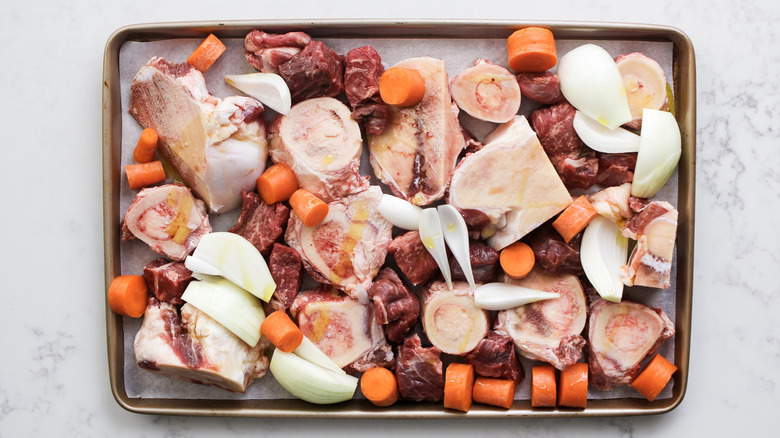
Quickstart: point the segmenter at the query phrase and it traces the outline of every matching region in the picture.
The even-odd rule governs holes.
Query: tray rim
[[[679,165],[678,206],[680,213],[677,240],[677,267],[675,361],[679,369],[674,378],[672,398],[651,402],[641,399],[589,400],[586,410],[561,408],[546,410],[532,410],[528,401],[516,401],[510,410],[503,410],[475,405],[465,414],[445,410],[440,404],[399,403],[389,408],[375,408],[367,402],[356,400],[330,406],[314,405],[298,400],[236,400],[156,399],[129,398],[124,387],[124,353],[122,318],[111,311],[105,299],[107,349],[111,392],[117,403],[128,411],[141,414],[203,416],[256,417],[363,418],[513,418],[536,417],[597,417],[651,415],[669,412],[680,405],[687,389],[692,314],[695,184],[696,118],[696,83],[695,52],[690,38],[680,29],[664,25],[569,21],[473,20],[342,19],[338,20],[239,20],[142,23],[120,27],[107,40],[104,51],[103,76],[103,109],[102,113],[104,274],[105,291],[119,271],[119,192],[121,137],[121,108],[118,59],[121,46],[128,41],[146,41],[162,39],[200,37],[208,33],[223,37],[242,37],[254,27],[274,31],[306,30],[319,38],[373,36],[399,33],[393,37],[440,37],[463,38],[463,27],[469,28],[468,39],[505,36],[509,32],[525,26],[547,27],[559,38],[624,39],[669,41],[673,43],[673,63],[675,110],[681,130],[683,150]]]

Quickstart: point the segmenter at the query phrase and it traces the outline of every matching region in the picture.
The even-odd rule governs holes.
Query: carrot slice
[[[313,227],[321,223],[328,214],[329,208],[327,204],[310,192],[304,189],[297,189],[291,196],[289,201],[295,213],[306,227]]]
[[[653,401],[660,393],[667,384],[678,368],[658,353],[634,380],[631,385],[650,401]]]
[[[528,27],[516,31],[507,38],[507,49],[509,64],[510,68],[516,72],[542,72],[550,69],[557,64],[557,52],[554,37],[551,31],[545,28],[533,27]]]
[[[560,214],[552,224],[554,227],[564,239],[566,243],[570,242],[572,238],[582,231],[598,213],[596,210],[584,195],[581,195]]]
[[[136,318],[142,316],[146,310],[148,294],[148,290],[144,277],[137,275],[122,275],[113,279],[109,287],[107,296],[108,296],[109,307],[116,313]]]
[[[516,383],[512,380],[497,379],[493,378],[478,377],[474,383],[473,392],[473,398],[474,402],[492,405],[509,409],[514,401]]]
[[[187,63],[193,66],[202,73],[209,69],[213,64],[222,54],[226,50],[226,46],[214,35],[210,34],[192,53],[187,59]]]
[[[160,161],[154,161],[146,163],[134,164],[125,166],[125,170],[130,188],[133,190],[163,181],[166,179],[165,171]]]
[[[257,178],[257,190],[266,204],[270,205],[282,201],[288,200],[293,193],[298,189],[298,180],[293,170],[287,165],[282,163],[278,163],[271,166],[261,175]]]
[[[362,376],[360,382],[362,393],[370,402],[377,406],[384,407],[394,404],[399,399],[399,392],[396,378],[393,372],[385,368],[379,367],[375,367],[366,371]]]
[[[549,364],[544,366],[536,366],[532,367],[532,376],[531,401],[532,407],[552,407],[556,406],[556,391],[555,368]]]
[[[145,128],[142,132],[140,137],[134,150],[134,159],[139,163],[147,163],[153,160],[158,144],[158,135],[155,129],[149,128]]]
[[[381,96],[385,103],[403,107],[416,105],[423,99],[425,92],[425,82],[420,73],[416,70],[408,68],[394,67],[385,71],[380,78],[379,88]]]
[[[301,344],[304,335],[297,325],[293,322],[284,310],[277,310],[266,317],[261,326],[261,334],[269,340],[275,347],[284,352],[288,353],[293,351]]]
[[[568,367],[560,373],[560,377],[558,397],[558,405],[563,406],[585,408],[587,403],[588,381],[588,364],[580,362],[572,365]]]
[[[507,275],[516,279],[520,279],[528,275],[532,269],[535,263],[535,257],[533,251],[529,245],[518,241],[506,247],[500,252],[499,261],[502,268]]]
[[[445,408],[456,409],[464,412],[468,412],[472,403],[472,395],[475,378],[474,367],[470,364],[452,363],[447,367],[444,390],[444,404]]]

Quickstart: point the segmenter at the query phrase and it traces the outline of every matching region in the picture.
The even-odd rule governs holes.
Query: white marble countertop
[[[120,3],[91,0],[82,2],[9,2],[3,6],[0,81],[3,161],[0,183],[4,204],[0,224],[5,239],[0,248],[0,272],[4,281],[0,311],[0,436],[241,436],[370,435],[491,436],[770,436],[780,427],[780,286],[771,278],[778,269],[780,177],[779,38],[780,3],[768,0],[735,3],[721,0],[694,3],[662,0],[652,2],[566,1],[421,2],[417,0],[316,2],[286,1],[221,2],[195,0],[179,3],[142,0]],[[104,44],[113,31],[124,25],[156,21],[254,19],[313,19],[317,18],[447,18],[634,22],[675,26],[689,35],[696,50],[698,90],[694,303],[689,383],[683,403],[670,413],[652,417],[548,420],[533,419],[461,421],[312,420],[195,418],[136,415],[120,408],[110,394],[106,353],[103,278],[101,139],[101,81]]]

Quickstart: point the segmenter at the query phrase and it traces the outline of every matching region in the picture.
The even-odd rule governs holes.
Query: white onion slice
[[[293,352],[295,354],[308,361],[327,369],[331,370],[340,374],[346,374],[346,372],[342,369],[326,355],[310,340],[304,336],[302,342]]]
[[[558,73],[561,91],[568,101],[577,109],[610,129],[614,129],[632,120],[627,96],[622,77],[613,59],[605,49],[593,44],[585,44],[574,49],[566,54],[559,60]]]
[[[677,123],[674,117],[670,112],[650,109],[643,109],[642,124],[640,135],[640,147],[632,184],[631,194],[638,197],[647,198],[653,197],[663,186],[676,168],[681,155],[681,134]]]
[[[217,276],[221,275],[220,270],[200,259],[192,256],[187,256],[185,259],[185,267],[194,273],[192,275],[200,274],[204,274],[207,276]],[[195,278],[202,279],[197,277]]]
[[[468,229],[464,219],[454,206],[448,204],[444,204],[437,207],[444,238],[447,246],[450,250],[460,266],[468,283],[472,289],[476,288],[471,265],[470,259]]]
[[[559,298],[561,294],[526,288],[521,286],[505,283],[496,282],[485,284],[474,290],[474,299],[477,306],[486,310],[504,310],[513,308],[538,301],[550,299]]]
[[[257,298],[228,280],[216,276],[215,279],[190,282],[182,296],[182,300],[192,305],[216,321],[252,347],[256,345],[260,338],[260,326],[266,317],[261,304]]]
[[[403,199],[387,194],[383,194],[382,198],[379,203],[377,209],[388,222],[397,227],[407,230],[418,230],[422,208],[411,203]]]
[[[451,275],[439,214],[435,208],[426,208],[421,213],[419,224],[419,229],[420,237],[425,247],[433,257],[440,269],[449,289],[452,290],[452,282]]]
[[[292,353],[286,353],[277,349],[273,354],[270,364],[270,369],[276,380],[289,392],[300,399],[317,404],[331,404],[349,400],[353,397],[359,380],[353,376],[338,373],[310,362]]]
[[[602,298],[608,301],[621,302],[624,284],[621,279],[621,266],[625,265],[627,260],[628,239],[624,237],[616,224],[601,215],[597,215],[586,227],[581,242],[581,262],[585,273],[588,279]]]
[[[579,111],[576,111],[573,121],[573,127],[580,138],[587,146],[596,151],[604,153],[621,153],[638,152],[640,144],[640,136],[620,127],[611,130]]]
[[[265,261],[257,248],[243,237],[237,234],[228,232],[213,232],[203,236],[191,257],[199,259],[219,271],[221,275],[266,302],[271,298],[276,286]]]
[[[281,114],[285,115],[289,113],[291,106],[291,94],[289,88],[281,76],[271,73],[251,73],[253,74],[235,75],[225,75],[225,81],[229,84],[250,96],[255,98],[275,111]]]

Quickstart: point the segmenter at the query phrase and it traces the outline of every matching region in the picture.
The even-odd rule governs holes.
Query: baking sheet
[[[123,388],[128,399],[195,400],[279,400],[292,398],[269,374],[253,383],[244,394],[233,394],[220,389],[193,384],[154,374],[139,368],[134,362],[132,342],[140,324],[138,319],[122,318]],[[445,60],[450,77],[470,66],[475,58],[483,58],[500,65],[505,65],[505,37],[464,39],[426,37],[422,38],[318,38],[313,32],[312,37],[321,40],[337,52],[343,54],[352,48],[369,44],[377,49],[386,68],[404,58],[429,55]],[[182,62],[203,39],[198,38],[170,38],[152,41],[128,41],[121,45],[118,56],[118,82],[121,100],[119,107],[121,116],[120,181],[124,181],[123,165],[132,163],[132,150],[141,131],[140,127],[128,113],[129,85],[136,72],[153,56],[161,56],[173,62]],[[224,83],[224,74],[250,73],[255,71],[245,60],[243,52],[243,38],[221,38],[229,48],[205,75],[209,91],[220,98],[241,93]],[[670,82],[675,78],[674,44],[670,41],[593,40],[613,55],[641,51],[658,61],[664,69]],[[662,309],[677,323],[677,263],[675,263],[670,290],[662,291],[635,287],[626,289],[625,296]],[[121,274],[139,274],[144,265],[158,256],[139,240],[121,243],[119,254]],[[623,387],[605,392],[590,389],[589,400],[618,399],[641,397],[630,387]],[[482,139],[494,128],[494,124],[476,121],[461,111],[461,121],[478,139]],[[657,197],[677,206],[679,189],[678,177],[676,173]],[[114,189],[119,191],[119,215],[120,219],[135,194],[126,184],[119,184]],[[235,223],[238,211],[221,215],[210,215],[215,230],[225,230]],[[527,400],[530,396],[530,366],[535,364],[522,359],[527,376],[518,388],[515,400]],[[559,56],[589,40],[581,39],[557,39]],[[665,343],[658,352],[674,362],[676,357],[674,337]],[[520,114],[528,115],[537,104],[525,98]],[[672,398],[674,391],[671,384],[660,396],[660,400]],[[364,169],[368,172],[366,151],[363,155]],[[273,117],[273,111],[267,109],[266,118]]]

